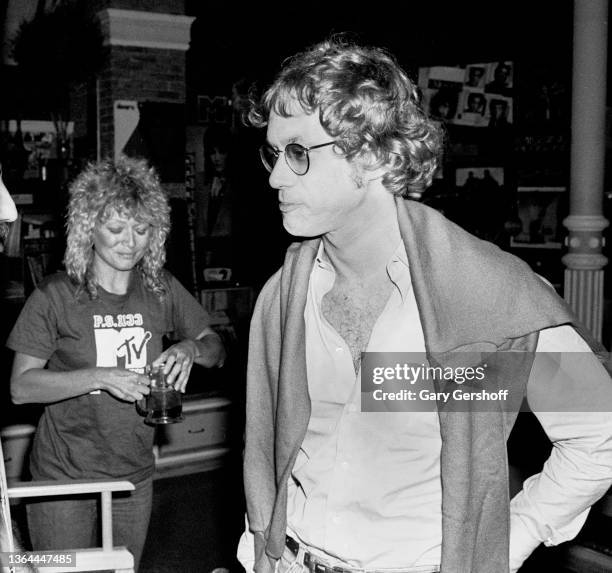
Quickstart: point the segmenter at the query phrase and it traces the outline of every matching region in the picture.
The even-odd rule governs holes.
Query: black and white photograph
[[[494,190],[504,185],[504,171],[503,167],[495,166],[493,167],[468,167],[456,169],[455,174],[455,178],[456,186],[466,188],[476,186],[490,190]]]
[[[501,61],[489,64],[488,69],[487,80],[485,86],[485,91],[492,93],[503,95],[509,95],[512,93],[513,85],[513,78],[514,66],[512,61]]]
[[[466,87],[476,89],[484,89],[487,78],[489,66],[485,63],[480,64],[471,64],[466,66],[465,80],[464,81]]]
[[[488,118],[487,97],[485,93],[481,91],[463,89],[460,95],[459,104],[459,110],[454,119],[454,123],[462,125],[467,125],[480,127],[488,125]]]
[[[438,89],[434,89],[428,88],[423,90],[424,96],[424,106],[433,119],[445,122],[453,122],[459,110],[460,102],[460,91],[453,87],[443,87]]]
[[[488,117],[489,121],[488,122],[489,127],[504,127],[512,123],[513,123],[513,102],[512,98],[508,98],[495,95],[492,95],[487,98]]]
[[[465,68],[458,66],[433,66],[419,68],[418,79],[418,85],[423,88],[438,89],[442,88],[457,89],[461,89],[465,76]]]

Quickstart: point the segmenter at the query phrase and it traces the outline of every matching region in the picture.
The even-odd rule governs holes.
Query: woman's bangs
[[[98,218],[101,223],[105,222],[114,215],[128,219],[132,218],[140,222],[152,225],[155,218],[151,212],[139,201],[130,198],[126,199],[122,198],[114,198],[105,205]]]

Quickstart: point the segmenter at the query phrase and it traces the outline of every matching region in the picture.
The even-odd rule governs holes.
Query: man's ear
[[[388,170],[388,165],[384,164],[377,167],[376,166],[378,162],[376,157],[371,153],[364,153],[358,161],[358,167],[361,177],[364,182],[369,182],[381,179]]]
[[[376,158],[372,156],[369,161],[366,161],[363,165],[363,169],[362,176],[364,181],[375,181],[378,179],[382,179],[383,175],[389,170],[389,166],[385,163],[376,167],[377,162]]]
[[[383,175],[387,172],[387,168],[384,164],[383,166],[373,169],[372,168],[364,170],[364,174],[363,175],[365,180],[369,182],[377,180],[382,179]]]

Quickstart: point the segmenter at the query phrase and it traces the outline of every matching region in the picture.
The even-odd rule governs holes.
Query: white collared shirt
[[[360,375],[355,373],[351,353],[345,341],[327,321],[321,311],[322,297],[333,287],[335,272],[320,249],[311,274],[305,311],[306,358],[308,383],[312,412],[307,432],[295,464],[288,490],[288,530],[300,541],[314,548],[324,548],[324,556],[330,561],[371,569],[391,568],[440,563],[441,518],[440,457],[441,438],[437,411],[407,414],[403,412],[360,412]],[[367,348],[368,352],[425,352],[425,343],[415,298],[412,289],[405,250],[400,245],[387,265],[387,273],[394,286],[386,306],[374,325]]]

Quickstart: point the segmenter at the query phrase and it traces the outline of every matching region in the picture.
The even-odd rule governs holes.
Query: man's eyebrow
[[[293,136],[285,140],[280,140],[284,142],[284,146],[289,145],[287,144],[297,143],[299,139],[299,136]],[[279,152],[279,148],[276,146],[266,138],[266,143]]]

